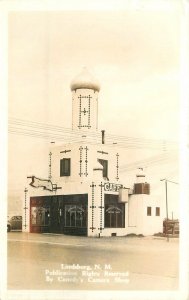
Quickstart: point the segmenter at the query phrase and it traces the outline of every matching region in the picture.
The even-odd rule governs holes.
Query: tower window
[[[156,216],[160,216],[160,207],[156,207]]]
[[[108,178],[108,161],[107,160],[99,159],[98,158],[98,162],[103,166],[103,176],[104,178]]]
[[[151,216],[151,207],[147,207],[147,216]]]
[[[60,160],[60,177],[65,176],[70,176],[71,170],[70,165],[71,167],[71,159],[69,158],[64,158]]]

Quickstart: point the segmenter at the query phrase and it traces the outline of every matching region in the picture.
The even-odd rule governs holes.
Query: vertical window
[[[118,197],[117,195],[105,194],[105,228],[124,228],[125,226],[125,204],[121,203],[118,203]]]
[[[65,205],[65,226],[68,227],[86,227],[87,225],[87,210],[85,205]]]
[[[60,160],[60,174],[61,178],[63,176],[70,176],[71,171],[70,169],[70,165],[71,159],[69,158],[64,158]]]
[[[160,207],[156,207],[156,216],[160,216]]]
[[[151,216],[151,207],[147,207],[147,216]]]
[[[103,177],[107,178],[108,176],[108,161],[107,160],[99,159],[98,158],[98,162],[103,166]]]

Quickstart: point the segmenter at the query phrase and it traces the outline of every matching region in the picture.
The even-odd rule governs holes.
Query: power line
[[[157,156],[153,156],[149,158],[142,160],[136,161],[133,163],[127,164],[120,167],[120,172],[126,172],[131,171],[140,167],[149,167],[168,163],[172,161],[175,161],[177,154],[175,153],[169,153],[165,154],[161,154]]]
[[[57,134],[49,132],[45,132],[37,130],[23,129],[10,126],[9,129],[9,133],[27,136],[40,138],[44,138],[50,140],[56,140],[63,141],[68,143],[75,142],[83,142],[82,137],[81,135],[76,137],[77,136],[71,136],[64,134]],[[136,149],[141,149],[145,148],[157,150],[157,149],[163,151],[162,147],[160,146],[156,146],[148,144],[142,144],[130,143],[124,142],[126,143],[117,143],[119,148]],[[90,138],[92,137],[87,137],[85,141],[88,143],[101,145],[102,143],[96,139]],[[107,143],[106,141],[106,145],[110,146],[114,146],[113,142],[108,141]]]
[[[22,125],[32,127],[42,128],[53,131],[63,131],[74,135],[78,135],[78,130],[70,129],[72,128],[67,128],[55,125],[50,125],[48,124],[31,121],[27,121],[20,119],[15,118],[11,118],[10,120],[9,118],[9,123],[12,124]],[[106,138],[114,138],[114,140],[119,139],[119,141],[131,141],[140,142],[144,143],[144,142],[149,143],[160,144],[158,143],[165,144],[176,145],[177,143],[172,141],[160,140],[151,139],[143,138],[138,138],[114,135],[112,134],[106,134]],[[82,130],[79,132],[84,133],[88,132],[88,135],[92,136],[96,136],[101,137],[101,132],[89,132]]]
[[[120,173],[127,172],[131,171],[140,167],[145,167],[160,166],[160,165],[168,163],[176,159],[177,153],[163,153],[149,158],[137,161],[133,162],[135,163],[126,164],[122,166],[120,166]],[[41,138],[45,138],[49,140],[52,140],[52,138],[48,133],[46,134],[35,131],[33,132],[29,131],[15,131],[15,130],[11,128],[8,130],[12,133],[15,133],[21,135],[23,135],[28,137]],[[53,136],[53,140],[55,138],[58,140],[64,141],[68,143],[77,142],[81,142],[79,141],[80,140],[76,141],[75,140],[70,138],[69,140],[62,137],[57,136]],[[88,141],[88,143],[93,145],[97,144],[101,145],[101,143],[92,142]]]
[[[20,119],[14,118],[10,118],[9,123],[10,125],[9,132],[13,134],[21,134],[29,136],[36,137],[55,139],[67,141],[65,137],[67,137],[69,142],[79,141],[82,137],[82,135],[87,135],[87,139],[95,140],[96,143],[99,139],[99,143],[101,143],[101,132],[88,132],[84,130],[79,131],[70,129],[55,125],[51,125],[32,121],[28,121]],[[155,140],[143,138],[136,138],[132,137],[120,136],[110,134],[106,134],[106,144],[110,145],[114,143],[118,143],[119,147],[126,148],[142,148],[159,149],[165,152],[169,148],[177,148],[177,143],[171,141],[159,140]],[[42,128],[43,132],[39,130]],[[38,130],[33,130],[33,128],[36,129]]]
[[[55,130],[58,131],[63,131],[71,134],[75,134],[78,135],[78,130],[73,130],[69,128],[59,127],[61,126],[52,125],[36,122],[30,121],[26,121],[19,119],[10,119],[9,123],[12,124],[22,125],[32,127],[42,128],[53,131]],[[136,138],[123,136],[119,136],[110,134],[106,134],[106,138],[112,138],[121,140],[141,142],[152,143],[152,142],[156,144],[159,143],[163,143],[175,145],[177,143],[168,141],[161,140],[157,140],[142,138]],[[92,136],[96,136],[101,137],[101,133],[99,132],[92,132],[82,131],[82,130],[79,132],[84,133],[88,132],[88,135]]]

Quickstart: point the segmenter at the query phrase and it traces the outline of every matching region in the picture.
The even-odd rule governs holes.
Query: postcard
[[[143,299],[188,299],[188,187],[187,183],[188,169],[188,56],[189,44],[188,40],[189,10],[187,1],[81,1],[41,1],[1,1],[0,6],[2,70],[0,76],[2,84],[2,139],[4,145],[2,155],[2,239],[1,298],[6,299]]]

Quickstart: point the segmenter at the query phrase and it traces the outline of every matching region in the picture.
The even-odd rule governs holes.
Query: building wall
[[[25,215],[25,210],[23,210],[23,232],[30,232],[30,198],[33,197],[33,198],[43,196],[75,195],[82,194],[88,194],[88,228],[87,235],[95,237],[102,236],[111,236],[111,234],[116,232],[117,235],[122,235],[126,234],[127,230],[126,228],[104,228],[104,213],[105,209],[104,196],[106,194],[116,195],[118,199],[118,192],[108,191],[110,192],[104,190],[104,185],[105,181],[101,180],[99,173],[99,179],[97,179],[97,173],[95,181],[82,182],[75,184],[75,182],[65,183],[63,188],[56,191],[56,193],[47,191],[40,188],[35,188],[29,187],[26,197],[26,206],[27,210]],[[125,225],[126,223],[126,213],[125,215]]]
[[[93,180],[94,175],[93,170],[96,166],[99,158],[100,159],[108,160],[108,177],[109,181],[115,182],[119,182],[119,163],[120,157],[118,152],[112,147],[108,147],[105,145],[92,145],[81,141],[81,143],[69,144],[63,146],[53,147],[51,150],[52,155],[51,158],[51,174],[53,183],[57,183],[59,185],[63,185],[64,183],[76,181],[77,182]],[[64,158],[71,158],[71,172],[70,176],[66,176],[60,177],[60,160]]]
[[[88,231],[87,235],[95,237],[104,236],[112,236],[114,233],[118,236],[124,236],[131,233],[135,234],[152,235],[155,233],[162,232],[163,228],[163,218],[161,210],[161,206],[158,200],[153,198],[149,195],[129,195],[128,203],[125,203],[125,228],[105,228],[104,218],[105,206],[104,199],[104,195],[109,193],[109,194],[118,196],[118,192],[108,192],[104,190],[104,181],[96,180],[97,181],[85,182],[76,185],[75,183],[66,183],[63,189],[57,191],[56,195],[88,194]],[[23,210],[23,231],[29,232],[30,228],[29,208],[30,206],[30,197],[55,195],[55,191],[50,193],[41,189],[35,189],[31,187],[28,191],[26,199],[26,206],[27,208],[25,216],[25,210]],[[151,216],[147,216],[147,207],[151,207],[152,214]],[[160,216],[155,216],[156,207],[160,207]]]
[[[161,203],[150,195],[139,194],[135,195],[128,195],[125,205],[125,228],[104,228],[104,212],[105,208],[104,199],[104,194],[109,194],[118,195],[120,186],[124,186],[119,177],[119,169],[120,157],[116,148],[107,146],[103,144],[97,145],[93,145],[82,142],[81,143],[69,144],[62,146],[53,146],[50,150],[52,154],[51,159],[51,179],[52,183],[57,185],[58,189],[55,191],[49,191],[41,188],[28,187],[28,192],[24,201],[23,220],[23,231],[30,231],[30,221],[29,217],[30,213],[30,197],[58,195],[67,195],[88,194],[88,227],[87,236],[110,236],[115,233],[118,236],[123,236],[132,233],[137,234],[150,235],[158,232],[162,232],[163,222]],[[71,158],[71,172],[70,176],[60,176],[60,160],[64,158]],[[103,178],[102,168],[99,168],[100,164],[97,159],[108,160],[108,178]],[[147,216],[147,206],[152,207],[152,216]],[[155,211],[156,207],[160,207],[160,216],[155,216]]]
[[[138,194],[136,195],[132,195],[129,197],[128,208],[128,215],[129,213],[128,222],[128,231],[129,233],[133,233],[147,235],[151,235],[155,233],[162,232],[163,226],[163,217],[160,200],[156,199],[151,195]],[[147,207],[151,207],[152,212],[152,216],[147,216]],[[160,207],[160,216],[155,216],[156,207]]]
[[[136,234],[151,235],[155,233],[162,232],[163,226],[163,221],[162,206],[159,199],[155,199],[152,195],[137,194],[137,195],[128,195],[128,201],[125,205],[125,228],[104,228],[104,209],[105,211],[104,195],[107,194],[119,195],[118,191],[107,191],[106,185],[107,181],[102,179],[101,171],[94,171],[93,181],[69,182],[64,182],[61,189],[59,189],[55,192],[50,192],[41,188],[28,187],[28,191],[24,200],[24,206],[27,209],[23,209],[23,231],[28,232],[30,229],[30,197],[41,196],[84,194],[88,194],[88,236],[111,236],[112,233],[118,236],[123,236],[132,233]],[[151,207],[151,216],[147,216],[147,207]],[[160,207],[160,216],[156,216],[156,207]]]

